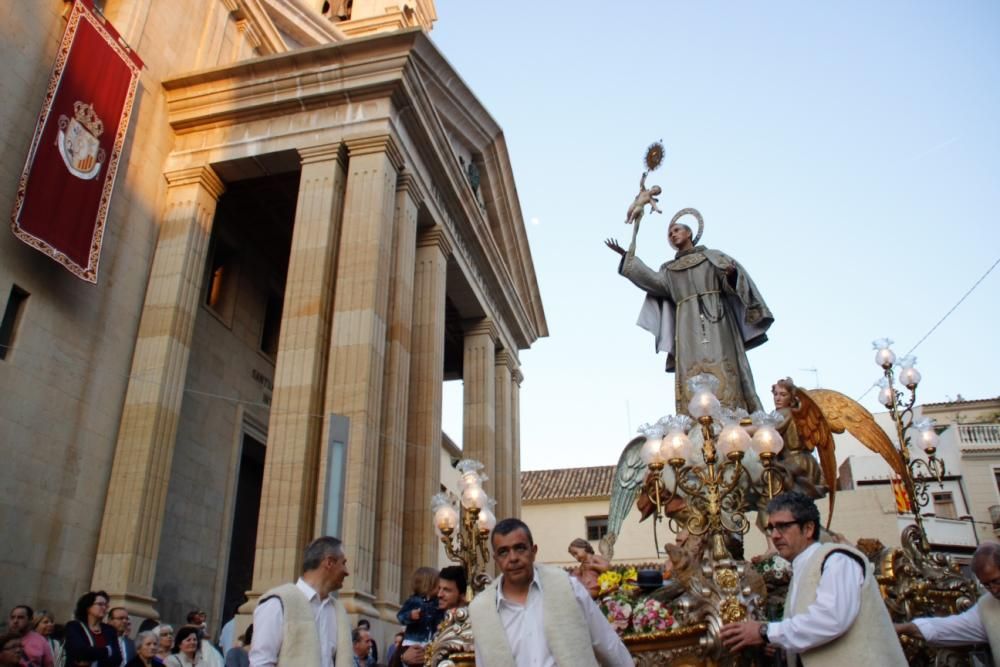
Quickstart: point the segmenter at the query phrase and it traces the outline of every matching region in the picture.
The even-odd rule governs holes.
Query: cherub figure
[[[648,189],[645,186],[645,178],[649,172],[643,172],[640,181],[640,190],[628,210],[625,224],[636,224],[636,229],[644,214],[644,207],[649,204],[652,212],[663,213],[657,206],[658,200],[656,196],[662,193],[660,186],[655,185]]]

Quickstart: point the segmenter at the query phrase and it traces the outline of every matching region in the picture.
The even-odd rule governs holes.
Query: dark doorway
[[[245,592],[251,589],[254,562],[256,538],[263,480],[266,446],[258,439],[244,432],[242,443],[242,448],[227,572],[227,576],[222,618],[223,622],[234,616],[239,607],[245,599]]]

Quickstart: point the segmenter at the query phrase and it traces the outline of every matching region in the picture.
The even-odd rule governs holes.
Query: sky
[[[627,245],[632,229],[622,223],[638,187],[646,146],[661,139],[666,147],[664,163],[646,182],[662,186],[661,215],[645,215],[640,230],[636,255],[654,267],[672,257],[665,231],[674,211],[696,207],[705,217],[703,244],[730,254],[744,266],[775,316],[767,344],[748,353],[761,400],[770,408],[770,384],[789,375],[801,386],[836,389],[879,411],[871,386],[880,376],[870,341],[890,336],[899,355],[914,347],[922,377],[918,403],[1000,396],[1000,355],[992,348],[1000,318],[1000,266],[988,273],[1000,258],[1000,2],[968,0],[959,3],[889,0],[882,2],[578,2],[498,3],[439,0],[431,38],[504,130],[550,334],[519,354],[525,379],[521,391],[521,463],[524,470],[613,464],[638,426],[674,411],[673,375],[664,373],[664,356],[655,354],[652,336],[634,325],[644,294],[616,272],[618,257],[602,244],[610,236]],[[445,431],[461,442],[462,387],[458,381],[445,383]],[[967,298],[923,341],[919,342],[982,277]]]

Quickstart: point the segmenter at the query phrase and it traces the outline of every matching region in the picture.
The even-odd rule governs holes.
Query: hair
[[[357,623],[357,628],[370,629],[370,622],[364,618],[360,618]]]
[[[137,650],[147,638],[154,640],[154,644],[158,649],[159,641],[159,636],[150,630],[140,631],[137,635],[135,641],[135,646]]]
[[[419,595],[424,597],[428,597],[434,593],[439,574],[435,568],[425,567],[419,568],[414,572],[412,582],[412,591],[414,595]]]
[[[89,591],[79,598],[76,604],[74,612],[74,618],[79,621],[83,622],[87,622],[87,611],[94,603],[98,597],[102,597],[106,600],[110,600],[109,594],[102,590],[97,591]]]
[[[668,235],[671,227],[678,226],[687,230],[692,240],[694,236],[692,228],[688,225],[684,223],[678,222],[674,222],[668,226]],[[673,248],[677,249],[670,240],[668,236],[668,244]]]
[[[797,387],[791,377],[787,377],[777,380],[771,387],[772,395],[779,386],[787,390],[790,396],[792,406],[798,406],[797,391]]]
[[[310,543],[306,548],[303,555],[302,571],[303,573],[318,569],[323,560],[329,556],[338,557],[342,555],[342,542],[337,538],[329,536],[323,536]]]
[[[107,615],[107,620],[111,620],[115,612],[119,610],[127,611],[125,607],[120,606],[116,606],[108,610]]]
[[[795,491],[790,491],[776,496],[770,500],[766,509],[769,514],[778,511],[789,511],[797,523],[804,528],[805,523],[812,522],[814,526],[812,537],[813,542],[818,540],[821,523],[819,511],[814,501],[803,493]]]
[[[152,631],[157,628],[159,624],[156,620],[147,618],[142,621],[139,626],[138,632]]]
[[[152,630],[159,638],[164,629],[168,629],[173,635],[174,629],[170,624],[162,623],[155,626]]]
[[[180,652],[180,648],[183,641],[189,636],[193,634],[197,636],[200,642],[200,628],[193,625],[184,625],[176,632],[172,649],[172,653],[176,654]]]
[[[996,568],[1000,568],[1000,543],[994,542],[983,542],[975,550],[971,564],[972,571],[980,571],[986,564],[991,564]]]
[[[30,606],[23,604],[18,604],[11,608],[11,613],[18,609],[24,609],[29,622],[33,619],[34,615],[34,610]]]
[[[354,628],[351,632],[351,636],[352,644],[356,644],[362,640],[362,632],[368,632],[368,630],[363,628]]]
[[[33,630],[37,630],[38,625],[47,618],[54,623],[55,619],[51,613],[43,609],[35,611],[31,619],[31,626]]]
[[[444,579],[455,583],[460,594],[465,594],[468,584],[468,578],[464,567],[456,565],[443,568],[439,573],[439,579]]]
[[[491,536],[491,545],[496,535],[505,536],[517,530],[521,530],[525,531],[530,545],[534,544],[532,535],[529,526],[519,519],[511,517],[501,520],[496,525]]]
[[[569,545],[568,549],[572,554],[571,550],[574,548],[579,548],[585,550],[589,554],[594,555],[595,552],[591,544],[586,540],[582,538],[576,538]]]
[[[252,644],[253,630],[253,625],[252,623],[246,627],[243,637],[243,644],[248,645]]]
[[[205,615],[203,611],[195,609],[189,612],[186,618],[187,623],[195,623],[198,616]]]

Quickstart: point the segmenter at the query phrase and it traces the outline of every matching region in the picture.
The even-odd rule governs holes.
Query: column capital
[[[346,164],[347,158],[347,152],[344,144],[338,143],[333,143],[321,145],[296,148],[300,159],[300,164],[304,165],[313,163],[333,161],[338,161],[342,164]]]
[[[491,338],[494,344],[498,341],[499,334],[495,324],[491,319],[487,318],[472,320],[465,320],[463,323],[463,329],[466,336],[487,334]]]
[[[524,375],[519,368],[512,369],[512,380],[517,386],[521,385],[524,379]]]
[[[495,366],[499,367],[505,365],[512,374],[517,371],[518,367],[517,359],[508,349],[501,349],[496,352],[495,357]]]
[[[406,192],[413,201],[419,204],[424,199],[423,194],[420,189],[413,174],[407,170],[403,170],[399,175],[397,179],[397,184],[396,188],[397,192]]]
[[[200,186],[209,192],[213,198],[217,200],[225,190],[225,185],[211,166],[207,165],[187,168],[164,172],[164,176],[168,183],[168,187],[172,188],[195,184]]]
[[[402,169],[404,162],[402,154],[397,141],[391,134],[384,134],[355,137],[344,139],[350,157],[374,154],[385,154],[397,171]]]
[[[452,256],[453,248],[452,243],[448,240],[447,235],[443,227],[439,225],[436,225],[421,233],[417,240],[417,247],[438,247],[442,254],[446,257]]]

